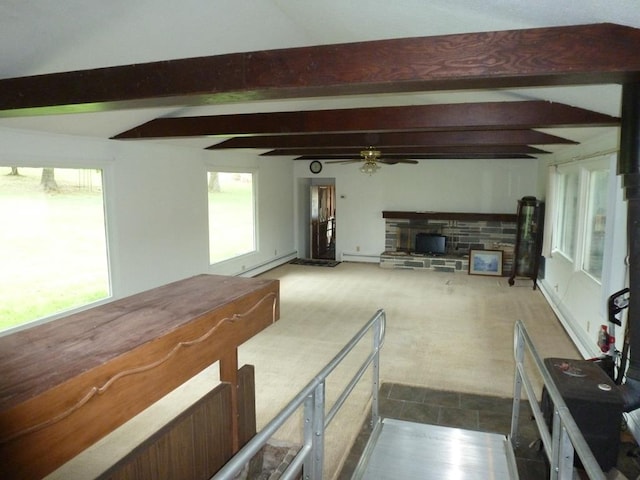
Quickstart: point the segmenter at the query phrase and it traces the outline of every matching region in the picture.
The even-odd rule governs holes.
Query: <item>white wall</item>
[[[625,258],[627,254],[627,231],[626,204],[624,200],[620,177],[616,176],[609,200],[611,204],[607,214],[603,274],[602,283],[596,282],[559,255],[553,255],[546,259],[545,278],[539,281],[542,291],[584,357],[590,358],[602,355],[597,346],[597,336],[600,325],[607,325],[607,300],[609,296],[628,285]],[[613,156],[612,165],[616,163],[617,153],[610,154],[618,149],[618,137],[616,131],[595,138],[576,147],[555,158],[549,160],[549,164],[571,162],[578,158],[585,157]],[[640,409],[624,415],[630,430],[636,439],[640,438]],[[616,330],[616,348],[622,351],[626,321],[626,315],[622,315],[623,325]],[[546,176],[547,167],[543,165],[541,175]]]
[[[494,213],[515,213],[518,198],[545,190],[539,183],[546,175],[546,163],[533,160],[474,160],[422,161],[417,165],[386,165],[376,174],[370,176],[359,173],[357,164],[325,164],[322,173],[316,177],[308,171],[308,162],[276,158],[260,158],[250,151],[215,152],[143,142],[128,142],[0,129],[0,164],[11,165],[94,166],[104,168],[111,269],[114,297],[118,298],[199,273],[215,273],[233,275],[252,275],[298,255],[297,250],[303,252],[308,242],[308,186],[320,177],[335,179],[337,198],[337,258],[376,262],[384,247],[384,227],[383,210],[412,210]],[[545,278],[540,282],[545,294],[582,347],[594,349],[597,325],[606,321],[603,299],[624,286],[625,225],[624,204],[619,190],[614,214],[607,218],[607,226],[616,232],[610,251],[610,271],[604,289],[570,269],[558,257],[547,259]],[[257,174],[258,218],[258,251],[211,267],[208,263],[207,187],[205,174],[207,165],[222,169],[249,169]],[[577,147],[565,157],[610,149],[616,145],[616,137],[606,136]]]
[[[241,274],[268,268],[272,262],[295,256],[293,226],[293,186],[291,161],[275,159],[264,160],[246,152],[217,154],[204,150],[156,144],[149,142],[129,142],[39,133],[0,128],[0,164],[12,166],[36,166],[49,165],[75,167],[90,166],[104,169],[108,234],[113,295],[118,298],[200,273]],[[206,166],[220,168],[249,169],[257,173],[258,219],[258,251],[233,261],[211,266],[208,262],[208,228]]]
[[[623,199],[620,177],[615,177],[612,182],[606,224],[606,234],[602,282],[596,281],[559,254],[552,254],[545,259],[545,278],[539,281],[542,291],[585,358],[601,355],[597,347],[597,334],[601,324],[607,324],[607,300],[610,295],[624,288],[626,273],[625,257],[626,253],[626,204]],[[560,156],[550,158],[547,164],[560,164],[576,162],[581,158],[587,157],[582,162],[596,161],[598,159],[608,159],[612,170],[616,171],[616,159],[617,137],[615,132],[610,132],[569,150]],[[622,349],[623,329],[619,328],[616,336],[618,348]],[[546,175],[547,166],[542,165]]]
[[[335,177],[336,193],[336,258],[376,262],[384,249],[384,227],[383,210],[472,212],[483,213],[516,213],[518,199],[526,195],[535,195],[537,191],[538,165],[537,160],[422,160],[416,165],[401,164],[384,166],[376,174],[369,176],[358,171],[359,164],[325,164],[320,177]],[[295,161],[294,174],[297,178],[313,177],[308,168],[309,162]]]

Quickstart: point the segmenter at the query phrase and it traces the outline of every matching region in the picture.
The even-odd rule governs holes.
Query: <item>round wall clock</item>
[[[315,160],[310,163],[309,167],[310,171],[314,174],[317,174],[321,172],[323,167],[321,162],[316,160]]]

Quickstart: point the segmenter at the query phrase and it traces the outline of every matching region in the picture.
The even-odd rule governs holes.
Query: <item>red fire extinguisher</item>
[[[608,333],[608,329],[606,325],[601,325],[601,329],[599,331],[597,344],[602,352],[607,353],[610,351],[611,347],[615,342],[615,337],[614,337]]]

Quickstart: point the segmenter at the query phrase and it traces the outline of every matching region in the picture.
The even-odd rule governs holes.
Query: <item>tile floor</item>
[[[387,383],[381,386],[379,401],[379,411],[381,416],[396,419],[498,433],[508,434],[510,430],[512,399],[444,391]],[[544,454],[538,447],[537,441],[539,436],[527,401],[522,401],[522,405],[519,425],[520,443],[515,452],[518,469],[521,480],[539,480],[548,478],[548,466]],[[640,462],[637,444],[623,438],[617,468],[630,480],[640,478]],[[350,479],[370,434],[369,422],[366,422],[338,478],[342,480]]]

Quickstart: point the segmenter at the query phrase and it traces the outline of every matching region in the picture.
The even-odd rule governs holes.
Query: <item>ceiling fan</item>
[[[366,173],[370,175],[376,172],[380,168],[380,164],[387,164],[391,165],[400,163],[411,164],[418,164],[417,160],[402,159],[388,158],[390,159],[381,158],[381,151],[377,150],[372,147],[367,148],[369,149],[361,150],[359,159],[326,161],[326,163],[348,163],[363,162],[363,164],[360,168],[361,173]]]

